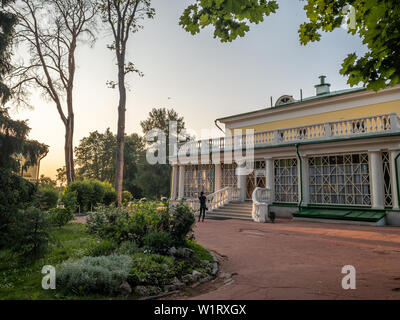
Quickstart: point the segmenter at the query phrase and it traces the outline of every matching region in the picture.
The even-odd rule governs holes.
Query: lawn
[[[137,298],[132,294],[127,297],[110,297],[103,295],[75,295],[68,293],[60,288],[53,290],[46,290],[42,289],[41,283],[44,276],[41,272],[43,266],[48,265],[56,266],[68,259],[72,260],[81,258],[88,254],[88,251],[98,239],[87,233],[85,226],[79,223],[69,223],[63,227],[54,229],[51,233],[52,238],[50,250],[41,258],[30,264],[24,263],[17,258],[17,256],[8,250],[0,250],[0,299],[8,300],[11,299],[43,300],[52,299],[103,299],[107,298],[126,299],[133,299]],[[194,251],[194,255],[199,260],[206,260],[212,262],[213,260],[209,252],[194,241],[186,240],[186,246]],[[192,266],[185,264],[185,272],[192,272]]]
[[[46,290],[42,289],[41,282],[44,276],[41,272],[43,265],[50,265],[55,266],[65,260],[72,258],[79,258],[85,255],[86,251],[94,240],[93,237],[86,233],[84,225],[77,223],[70,223],[65,226],[54,230],[51,235],[53,240],[50,250],[43,257],[31,264],[26,264],[19,261],[15,255],[9,250],[0,250],[0,299],[65,299],[74,299],[74,296],[65,296],[57,290]]]

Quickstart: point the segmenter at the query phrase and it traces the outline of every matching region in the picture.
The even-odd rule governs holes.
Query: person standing
[[[204,192],[201,192],[200,195],[199,199],[200,203],[200,212],[198,222],[200,222],[201,217],[202,219],[202,221],[204,221],[205,215],[205,211],[207,210],[206,201],[206,195],[205,197]]]

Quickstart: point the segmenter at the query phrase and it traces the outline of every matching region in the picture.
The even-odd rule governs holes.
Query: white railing
[[[269,204],[271,203],[270,190],[269,188],[262,188],[258,187],[256,188],[255,188],[252,194],[252,199],[253,203],[252,208],[252,217],[254,221],[259,222],[266,222],[268,218],[268,214]]]
[[[252,135],[231,136],[205,140],[195,141],[179,144],[178,148],[178,152],[184,154],[190,151],[190,154],[205,154],[211,151],[218,151],[242,149],[248,144],[254,144],[254,147],[281,145],[289,144],[306,141],[348,138],[364,135],[371,136],[379,134],[399,132],[400,122],[397,113],[393,113],[361,118],[350,119],[290,128],[269,131],[259,132]]]
[[[227,204],[231,201],[232,201],[232,188],[230,187],[226,187],[213,193],[207,196],[206,197],[208,211],[211,211],[219,208]],[[200,204],[199,199],[185,199],[184,201],[194,213],[198,212],[200,209]],[[172,206],[173,206],[180,202],[180,200],[170,200],[171,207]]]

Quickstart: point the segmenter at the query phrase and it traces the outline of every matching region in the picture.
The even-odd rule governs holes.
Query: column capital
[[[368,149],[368,153],[377,153],[381,152],[381,148],[378,147],[374,148]]]

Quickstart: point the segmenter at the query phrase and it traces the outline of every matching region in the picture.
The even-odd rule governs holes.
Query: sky
[[[179,18],[183,11],[193,0],[152,0],[156,15],[154,19],[145,21],[143,30],[131,37],[128,47],[128,57],[144,75],[143,79],[133,74],[128,77],[129,89],[127,98],[126,133],[142,133],[140,121],[145,120],[153,107],[174,108],[184,119],[187,127],[199,136],[203,130],[211,130],[210,135],[220,135],[214,124],[214,120],[226,116],[270,107],[270,96],[275,101],[284,94],[292,95],[298,100],[302,88],[304,97],[316,95],[314,85],[319,82],[318,75],[326,75],[332,91],[349,88],[344,77],[339,74],[340,66],[347,54],[354,52],[361,53],[365,51],[360,39],[350,35],[343,29],[324,34],[321,41],[303,46],[299,45],[298,26],[307,20],[303,8],[305,2],[298,0],[278,0],[280,8],[277,13],[267,17],[263,23],[253,25],[244,38],[240,38],[231,43],[222,43],[213,37],[213,28],[204,28],[200,34],[193,36],[178,25]],[[117,125],[118,90],[106,87],[106,81],[116,79],[116,63],[112,52],[105,47],[112,42],[110,34],[100,29],[97,42],[92,47],[85,45],[79,47],[76,57],[77,67],[74,97],[75,124],[74,145],[78,145],[81,139],[96,130],[103,132],[109,127],[115,134]],[[41,162],[41,173],[54,179],[57,168],[64,166],[64,127],[54,105],[36,93],[31,96],[33,109],[15,109],[11,107],[10,113],[13,118],[27,120],[31,130],[29,138],[49,145],[49,154]]]

